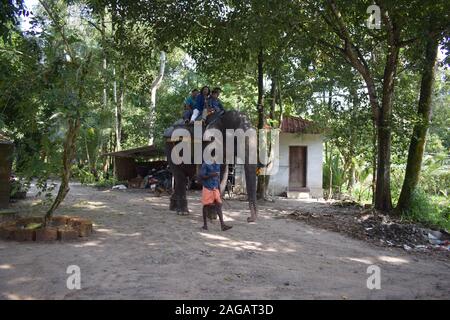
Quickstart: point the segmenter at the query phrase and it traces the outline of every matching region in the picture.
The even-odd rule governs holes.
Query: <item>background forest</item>
[[[70,1],[50,0],[28,1],[0,0],[0,131],[16,144],[14,168],[16,174],[25,179],[36,178],[40,187],[46,192],[48,178],[72,179],[101,186],[116,185],[113,160],[101,154],[153,143],[163,148],[163,130],[182,115],[184,101],[192,89],[205,85],[220,86],[225,107],[246,113],[258,129],[267,124],[276,128],[282,115],[296,115],[316,122],[325,134],[324,190],[327,198],[349,197],[358,202],[373,204],[378,210],[450,229],[450,202],[448,197],[450,182],[450,89],[448,61],[450,1],[439,0],[425,6],[423,1],[375,1],[381,9],[381,28],[367,28],[368,8],[372,1],[196,0],[151,1],[99,0]]]

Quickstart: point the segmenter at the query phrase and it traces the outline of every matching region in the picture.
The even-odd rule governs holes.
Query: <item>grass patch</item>
[[[450,230],[450,202],[447,197],[439,196],[429,196],[424,191],[419,189],[414,192],[411,203],[410,209],[404,213],[403,217],[415,221],[419,222],[430,227],[439,228]]]

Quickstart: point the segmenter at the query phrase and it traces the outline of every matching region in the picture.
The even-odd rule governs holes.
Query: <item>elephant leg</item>
[[[257,211],[256,202],[249,201],[249,207],[251,215],[251,216],[247,218],[247,222],[255,222],[257,219]]]
[[[250,212],[251,216],[247,218],[247,222],[255,222],[257,218],[256,194],[256,165],[245,164],[244,167],[245,172],[246,186],[248,198]]]
[[[173,173],[175,182],[174,191],[170,199],[170,210],[175,211],[179,214],[187,214],[189,213],[186,196],[186,184],[187,180],[185,174],[182,172],[177,170],[174,174]]]
[[[222,166],[221,170],[222,169],[220,187],[220,192],[221,196],[224,196],[225,190],[227,186],[228,179],[229,173],[229,167],[227,163],[223,165]]]

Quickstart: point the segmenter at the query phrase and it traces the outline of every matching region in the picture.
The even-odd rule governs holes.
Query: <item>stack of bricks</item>
[[[92,221],[83,218],[66,216],[58,216],[53,218],[47,227],[43,227],[39,226],[35,228],[29,228],[29,224],[43,224],[45,219],[38,217],[25,218],[14,221],[10,221],[0,224],[0,239],[22,241],[53,241],[58,240],[62,241],[75,240],[79,238],[90,236],[93,232]]]

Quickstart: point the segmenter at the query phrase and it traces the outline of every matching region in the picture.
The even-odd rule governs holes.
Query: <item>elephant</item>
[[[189,213],[186,195],[186,185],[188,177],[192,179],[196,175],[197,165],[192,160],[189,165],[185,163],[175,164],[171,156],[173,148],[178,142],[171,139],[173,131],[178,128],[187,129],[192,136],[195,127],[183,123],[179,121],[163,133],[166,140],[166,154],[170,170],[174,179],[174,191],[170,199],[170,210],[182,214]],[[227,111],[220,117],[207,118],[206,125],[206,129],[215,129],[221,132],[223,137],[225,137],[227,128],[235,130],[240,129],[244,130],[253,129],[250,123],[245,115],[235,110]],[[257,164],[252,164],[249,160],[249,143],[245,143],[245,155],[244,168],[247,194],[250,212],[250,217],[246,218],[248,222],[255,222],[257,218],[256,193],[256,174]],[[221,195],[224,192],[228,175],[228,165],[221,163]],[[202,151],[207,145],[212,142],[202,142]],[[226,155],[226,142],[223,145],[223,155]],[[192,139],[188,144],[193,148]],[[234,157],[238,151],[234,147]]]

